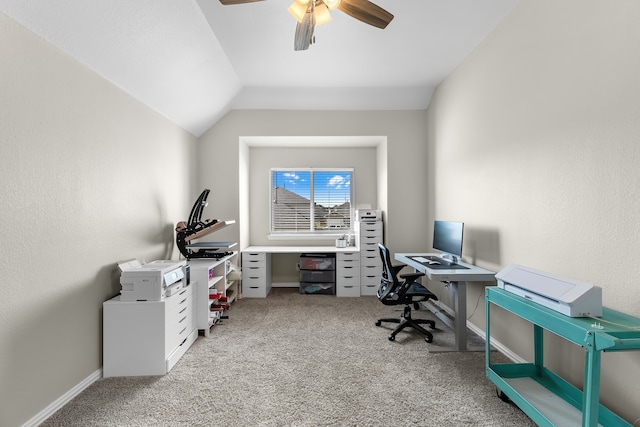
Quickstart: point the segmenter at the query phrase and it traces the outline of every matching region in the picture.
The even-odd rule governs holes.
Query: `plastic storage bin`
[[[300,269],[300,278],[299,291],[303,294],[327,294],[331,295],[335,294],[335,275],[336,257],[335,253],[315,253],[313,254],[302,254],[299,261]]]

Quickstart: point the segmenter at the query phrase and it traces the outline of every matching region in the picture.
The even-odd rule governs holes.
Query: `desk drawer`
[[[265,287],[267,282],[266,277],[262,276],[263,277],[255,276],[250,276],[244,275],[242,281],[243,285],[246,289],[247,286],[251,287],[258,286]]]
[[[356,276],[352,276],[338,277],[336,281],[336,283],[337,287],[346,286],[355,286],[359,287],[360,285],[360,276],[358,275]]]
[[[262,267],[266,266],[267,258],[268,258],[266,252],[242,252],[242,267],[255,266],[262,266]]]
[[[379,284],[382,272],[382,268],[370,267],[362,267],[360,271],[361,271],[361,283],[370,283]]]
[[[243,280],[242,285],[242,294],[244,298],[266,298],[269,290],[267,283],[265,279],[257,279],[253,279]]]
[[[362,244],[361,247],[360,253],[361,257],[374,255],[379,257],[379,250],[378,243],[368,243],[366,244]]]
[[[360,256],[360,252],[341,252],[337,253],[337,263],[339,264],[342,262],[347,262],[357,260],[359,260]]]
[[[267,268],[263,266],[243,266],[242,279],[243,281],[247,281],[249,279],[266,279],[267,272]]]
[[[171,311],[172,310],[179,306],[191,305],[191,298],[193,286],[189,285],[181,290],[177,293],[167,298],[166,297],[167,310]]]
[[[336,287],[336,297],[360,297],[360,285],[359,280],[352,284],[347,283],[342,285],[340,280]]]
[[[340,266],[336,272],[336,276],[337,278],[348,277],[359,277],[360,275],[360,267],[359,263],[358,263],[354,265],[344,266]]]
[[[351,253],[347,254],[338,254],[336,266],[337,270],[344,268],[359,268],[360,264],[360,253]]]
[[[361,296],[376,296],[379,283],[377,284],[361,284],[360,291]]]
[[[382,243],[382,234],[378,234],[380,235],[376,235],[366,236],[362,235],[360,236],[360,240],[361,246],[367,244],[375,244]]]
[[[191,303],[183,307],[176,307],[167,313],[167,317],[165,322],[165,356],[168,356],[195,328],[195,317],[193,313],[193,309]]]
[[[367,255],[361,258],[361,262],[360,264],[361,268],[370,267],[375,267],[379,269],[381,269],[382,265],[382,261],[379,255],[373,256],[375,255]]]
[[[379,272],[378,270],[371,268],[365,268],[361,269],[361,273],[360,284],[361,282],[360,292],[362,296],[369,295],[376,295],[379,284],[380,286],[381,268]]]
[[[360,227],[359,229],[360,235],[366,235],[381,234],[383,231],[383,221],[376,221],[374,222],[360,222]]]

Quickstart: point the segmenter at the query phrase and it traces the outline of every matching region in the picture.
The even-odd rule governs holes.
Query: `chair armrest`
[[[401,264],[399,265],[392,265],[391,267],[393,270],[395,275],[397,276],[400,271],[406,266],[405,264]]]

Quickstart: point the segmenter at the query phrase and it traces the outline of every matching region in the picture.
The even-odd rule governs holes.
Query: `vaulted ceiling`
[[[381,110],[425,109],[435,88],[509,13],[520,0],[377,0],[373,1],[394,15],[394,19],[384,30],[367,25],[338,10],[331,11],[333,20],[315,29],[315,42],[308,50],[294,51],[295,20],[286,9],[293,0],[266,0],[261,2],[224,6],[217,0],[0,0],[1,11],[191,133],[198,137],[231,109]]]

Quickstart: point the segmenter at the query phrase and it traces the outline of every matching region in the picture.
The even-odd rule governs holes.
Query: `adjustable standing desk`
[[[476,349],[467,348],[467,340],[466,319],[467,315],[466,300],[466,281],[495,281],[495,272],[473,265],[458,261],[458,265],[465,268],[447,269],[437,265],[430,266],[414,258],[419,257],[425,258],[432,257],[438,257],[438,254],[409,253],[395,253],[395,259],[425,274],[428,279],[436,281],[447,282],[454,296],[454,317],[453,321],[429,300],[422,303],[443,322],[453,329],[455,337],[455,343],[454,347],[436,350],[440,352],[453,351],[483,351],[484,347]]]

